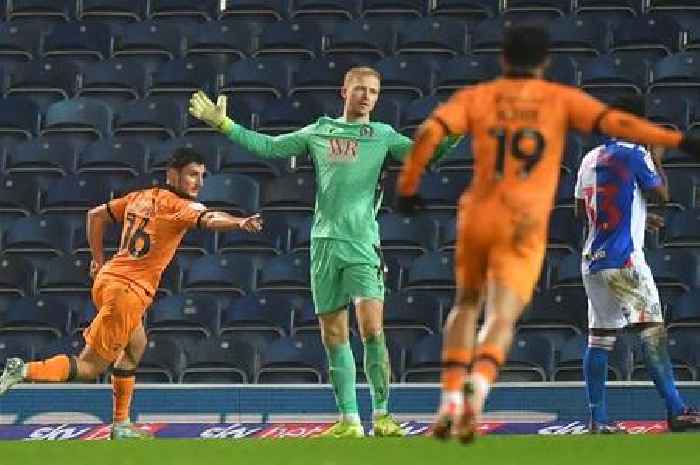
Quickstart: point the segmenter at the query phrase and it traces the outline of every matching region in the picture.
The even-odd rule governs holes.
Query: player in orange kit
[[[516,324],[538,281],[546,247],[548,224],[558,182],[561,158],[567,130],[574,129],[586,134],[596,131],[637,143],[679,148],[689,153],[700,154],[700,139],[662,128],[630,114],[615,110],[577,89],[543,80],[543,75],[548,62],[549,37],[545,29],[534,26],[512,27],[506,34],[502,56],[503,76],[492,81],[461,89],[435,111],[420,127],[412,151],[404,165],[398,181],[398,209],[408,213],[421,201],[417,194],[421,174],[439,142],[447,135],[471,134],[475,163],[472,184],[459,201],[455,268],[457,295],[446,325],[443,349],[442,399],[433,434],[444,439],[454,433],[464,442],[471,442],[489,390],[505,360],[512,341]],[[476,331],[482,303],[485,303],[485,322],[477,337]]]
[[[252,232],[260,231],[262,224],[260,217],[237,218],[223,212],[210,211],[195,200],[203,184],[205,168],[203,157],[191,149],[181,148],[175,151],[168,164],[167,185],[136,191],[90,210],[87,215],[87,234],[92,255],[91,274],[95,279],[92,288],[92,297],[98,312],[92,323],[84,332],[86,347],[78,357],[59,355],[46,360],[26,363],[20,359],[8,359],[0,381],[0,394],[21,381],[60,382],[74,380],[93,380],[113,364],[112,379],[114,401],[112,439],[141,438],[149,437],[148,433],[132,426],[128,419],[135,378],[134,373],[144,352],[147,340],[142,321],[143,314],[150,305],[163,272],[170,262],[187,230],[195,227],[216,230],[241,229]],[[108,222],[123,222],[120,247],[116,254],[105,264],[103,253],[103,231]]]

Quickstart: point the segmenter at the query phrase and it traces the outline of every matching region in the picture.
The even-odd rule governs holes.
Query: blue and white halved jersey
[[[585,201],[588,224],[588,232],[583,251],[582,267],[584,272],[595,272],[600,270],[630,266],[636,259],[643,260],[643,250],[646,221],[646,202],[641,192],[650,190],[661,185],[663,181],[656,172],[650,153],[643,146],[614,140],[610,140],[605,144],[590,151],[583,159],[579,169],[575,192],[576,197]]]

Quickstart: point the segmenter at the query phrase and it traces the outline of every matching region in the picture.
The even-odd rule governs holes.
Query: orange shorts
[[[152,300],[143,289],[127,280],[113,275],[99,274],[92,287],[92,297],[97,309],[97,314],[89,327],[84,330],[84,337],[87,344],[103,359],[112,362],[116,360],[128,344],[131,334],[142,322],[142,317]]]
[[[455,278],[458,289],[472,295],[481,295],[487,282],[492,282],[513,291],[526,305],[531,299],[533,291],[539,278],[546,249],[547,231],[546,214],[543,219],[539,214],[537,219],[513,212],[504,206],[493,202],[487,202],[483,205],[461,208],[458,213],[457,230],[457,241],[455,255]]]

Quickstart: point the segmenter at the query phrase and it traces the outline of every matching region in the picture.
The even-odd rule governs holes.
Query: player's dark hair
[[[508,65],[515,68],[519,68],[524,70],[536,67],[544,63],[548,56],[550,43],[548,31],[543,26],[535,25],[518,25],[506,29],[503,46],[503,56]]]
[[[620,110],[627,112],[640,117],[644,117],[646,113],[646,102],[644,97],[640,95],[625,95],[617,98],[611,103],[611,107]]]
[[[191,163],[201,164],[205,164],[205,161],[201,154],[190,148],[184,147],[180,147],[175,150],[168,161],[167,166],[169,168],[173,168],[179,170]]]

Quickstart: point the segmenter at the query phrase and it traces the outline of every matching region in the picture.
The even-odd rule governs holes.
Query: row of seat
[[[138,382],[231,383],[315,383],[328,382],[326,357],[318,334],[300,334],[293,337],[279,337],[263,343],[247,335],[231,335],[212,337],[194,342],[183,341],[177,334],[164,333],[151,336],[141,363],[136,374]],[[558,345],[544,335],[520,333],[516,337],[511,351],[499,377],[499,381],[533,382],[554,381],[583,381],[583,359],[587,342],[586,335],[573,336]],[[388,344],[391,361],[391,374],[393,382],[438,382],[440,377],[442,336],[438,334],[431,334],[418,339],[413,346],[396,345],[389,337]],[[31,359],[51,356],[57,353],[77,354],[84,346],[84,340],[78,334],[49,342],[26,333],[0,332],[0,364],[8,357]],[[676,379],[684,381],[697,380],[700,368],[700,352],[695,342],[700,335],[700,328],[676,328],[669,331],[669,350]],[[608,380],[648,380],[649,376],[644,366],[644,355],[638,343],[631,334],[620,338],[609,359]],[[363,348],[359,338],[352,336],[351,343],[360,381],[366,380],[362,362]]]

